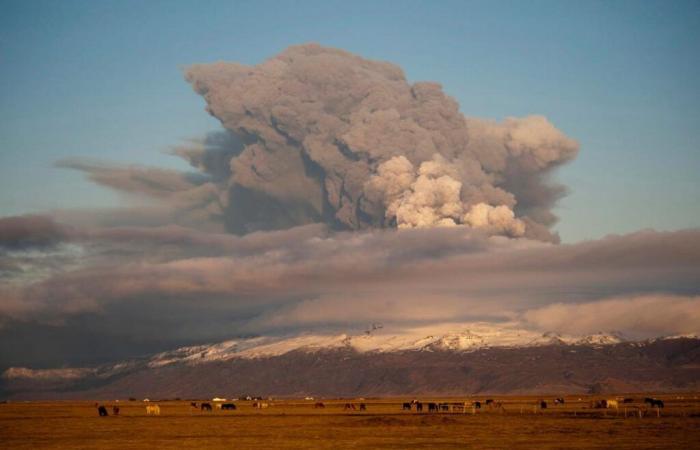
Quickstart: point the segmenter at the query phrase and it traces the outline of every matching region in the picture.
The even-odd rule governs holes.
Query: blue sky
[[[53,168],[53,162],[64,157],[83,156],[128,163],[184,168],[184,163],[164,153],[171,146],[219,128],[219,124],[203,111],[204,103],[183,80],[181,68],[191,63],[227,60],[255,64],[293,44],[313,41],[401,65],[411,81],[434,80],[442,83],[446,92],[458,100],[465,115],[494,118],[541,113],[581,144],[580,157],[556,175],[571,191],[557,210],[562,221],[556,227],[567,242],[647,228],[674,229],[700,226],[700,2],[592,2],[465,2],[333,2],[156,2],[0,1],[3,13],[0,19],[0,216],[63,208],[115,205],[121,200],[116,194],[85,181],[79,173]]]

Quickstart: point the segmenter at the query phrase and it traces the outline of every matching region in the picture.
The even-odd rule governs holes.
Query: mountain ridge
[[[442,395],[459,395],[479,393],[514,394],[547,392],[578,393],[625,391],[675,391],[700,389],[700,339],[696,336],[656,338],[644,341],[623,341],[612,335],[598,334],[568,342],[560,336],[545,333],[537,343],[524,345],[485,345],[460,347],[462,335],[431,336],[420,348],[384,348],[380,351],[354,348],[352,340],[339,335],[322,346],[300,345],[288,348],[286,339],[266,343],[259,338],[245,339],[249,347],[228,353],[235,341],[202,346],[186,347],[148,357],[94,367],[35,370],[24,368],[10,368],[2,374],[3,396],[16,399],[63,398],[112,398],[143,397],[156,398],[224,396],[228,398],[248,393],[278,396],[327,396]],[[297,338],[296,344],[319,343],[308,336]],[[257,348],[258,352],[239,354]],[[384,336],[379,343],[391,337]]]

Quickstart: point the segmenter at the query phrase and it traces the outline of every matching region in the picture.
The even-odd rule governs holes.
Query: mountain
[[[700,337],[680,336],[634,342],[615,332],[576,337],[550,333],[540,334],[507,326],[495,328],[485,324],[473,324],[457,331],[416,329],[395,332],[376,324],[361,334],[324,334],[238,339],[207,345],[185,347],[143,358],[95,367],[35,370],[24,368],[10,368],[2,374],[3,397],[28,399],[49,398],[185,398],[236,397],[241,395],[347,397],[355,396],[574,393],[700,390]]]

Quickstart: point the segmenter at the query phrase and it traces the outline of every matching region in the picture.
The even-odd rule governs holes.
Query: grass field
[[[93,448],[97,449],[160,448],[413,448],[545,449],[568,448],[631,449],[655,448],[680,449],[700,448],[700,394],[654,396],[664,400],[665,405],[658,418],[656,409],[650,409],[640,402],[645,395],[625,396],[635,398],[635,404],[620,404],[619,411],[590,408],[589,400],[607,397],[565,397],[565,405],[553,405],[552,398],[548,398],[548,409],[540,410],[533,406],[540,397],[492,397],[503,404],[504,410],[486,407],[476,411],[430,413],[401,410],[401,403],[408,399],[324,400],[325,409],[314,409],[314,401],[294,400],[271,400],[268,409],[255,409],[252,401],[237,401],[237,411],[201,411],[192,409],[189,401],[169,401],[157,402],[161,409],[161,416],[146,416],[145,403],[139,401],[99,402],[109,407],[110,417],[99,417],[94,402],[13,402],[0,405],[0,448]],[[344,411],[343,406],[350,401],[367,403],[367,411]],[[462,402],[466,399],[420,399],[424,402],[433,401]],[[111,407],[119,404],[120,414],[113,417]],[[645,414],[640,419],[639,408]]]

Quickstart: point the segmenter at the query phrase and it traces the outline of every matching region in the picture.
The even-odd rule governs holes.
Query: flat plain
[[[0,448],[129,449],[134,448],[400,448],[558,449],[563,448],[626,449],[700,449],[700,394],[689,393],[668,395],[630,394],[619,396],[634,399],[633,403],[620,403],[618,409],[593,409],[591,400],[611,399],[617,396],[564,396],[565,403],[555,405],[552,397],[521,397],[420,398],[424,405],[424,412],[402,410],[402,404],[411,400],[406,398],[359,399],[265,400],[269,407],[262,409],[255,408],[252,401],[236,401],[237,409],[233,411],[220,410],[202,411],[191,406],[191,401],[98,401],[109,410],[109,417],[99,417],[95,401],[12,402],[0,404]],[[427,402],[470,403],[477,400],[483,403],[489,398],[503,407],[455,408],[448,412],[427,412]],[[647,395],[662,399],[665,404],[663,409],[650,408],[642,402]],[[146,405],[160,406],[160,416],[147,416]],[[538,400],[547,400],[547,409],[537,408]],[[119,416],[112,415],[113,405],[119,405]],[[345,410],[346,403],[353,403],[358,409]],[[323,401],[325,408],[314,408],[317,401]],[[359,411],[359,403],[366,403],[366,411]]]

